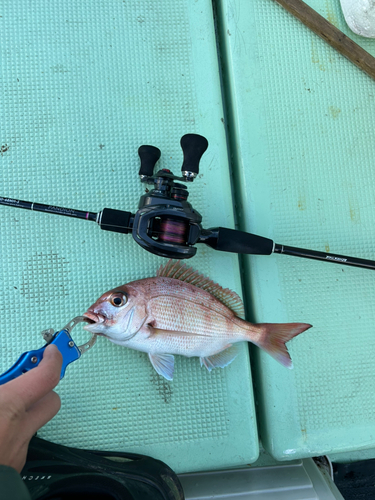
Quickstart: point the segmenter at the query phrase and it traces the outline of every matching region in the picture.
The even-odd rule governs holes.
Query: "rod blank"
[[[13,207],[54,214],[87,220],[96,221],[97,215],[96,213],[83,211],[51,205],[43,204],[20,200],[9,198],[0,197],[0,205],[12,206]]]
[[[277,244],[275,244],[274,253],[278,253],[293,256],[306,258],[323,261],[345,265],[370,269],[375,269],[375,261],[353,257],[346,256],[335,254],[327,253],[311,250],[304,249]]]

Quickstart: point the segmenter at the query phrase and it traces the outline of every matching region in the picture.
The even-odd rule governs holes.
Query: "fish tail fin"
[[[295,323],[273,324],[264,323],[256,325],[261,328],[259,338],[254,343],[265,351],[284,366],[289,368],[293,368],[293,366],[291,358],[285,344],[290,340],[311,327],[312,325],[304,323]]]

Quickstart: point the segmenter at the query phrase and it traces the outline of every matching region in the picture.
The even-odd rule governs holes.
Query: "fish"
[[[181,355],[187,357],[199,357],[201,366],[205,366],[209,372],[214,368],[219,367],[223,368],[233,362],[239,352],[238,342],[249,341],[264,350],[284,366],[291,368],[293,364],[285,343],[313,326],[306,323],[294,323],[274,324],[270,323],[252,324],[244,319],[244,308],[242,300],[234,291],[224,288],[180,261],[171,261],[161,266],[154,277],[137,280],[115,288],[106,292],[82,315],[91,321],[83,327],[88,331],[103,336],[115,344],[147,353],[150,361],[157,373],[169,381],[173,379],[175,355]]]

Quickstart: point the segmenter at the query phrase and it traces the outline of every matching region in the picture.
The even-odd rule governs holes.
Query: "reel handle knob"
[[[139,147],[138,152],[141,162],[139,173],[142,179],[149,177],[153,175],[154,168],[161,155],[161,151],[156,147],[148,145],[143,145]]]
[[[208,146],[208,142],[206,138],[200,135],[196,134],[187,134],[182,137],[180,142],[182,150],[183,150],[184,158],[183,164],[181,168],[184,177],[186,181],[192,181],[196,177],[199,172],[199,163],[202,156],[206,150]]]

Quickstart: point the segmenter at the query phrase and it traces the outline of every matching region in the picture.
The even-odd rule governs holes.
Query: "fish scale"
[[[219,338],[223,337],[227,339],[231,337],[233,328],[239,333],[240,327],[234,324],[229,318],[209,309],[204,306],[198,307],[192,302],[186,299],[182,301],[180,298],[165,296],[161,296],[152,300],[149,303],[150,314],[158,320],[153,327],[164,330],[185,332],[188,331],[197,335],[201,334],[212,337]],[[235,318],[233,312],[231,317]]]
[[[181,281],[177,278],[160,277],[158,282],[155,277],[136,281],[130,284],[136,287],[140,281],[151,299],[162,296],[169,296],[173,295],[181,300],[181,298],[192,303],[196,306],[201,305],[230,318],[234,316],[233,310],[218,300],[210,293],[192,284]],[[242,302],[238,295],[228,289],[230,297],[235,296],[240,304]],[[222,288],[217,285],[215,286],[225,292]]]

